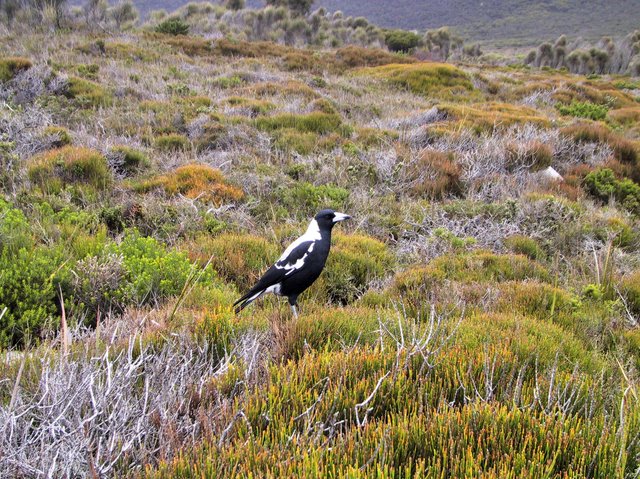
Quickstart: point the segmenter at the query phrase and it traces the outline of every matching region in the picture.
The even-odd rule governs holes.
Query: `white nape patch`
[[[305,233],[288,246],[276,263],[286,260],[287,258],[294,249],[302,243],[310,241],[316,241],[321,239],[321,235],[319,226],[316,220],[314,218],[310,223]],[[308,252],[312,251],[311,247]],[[282,269],[281,266],[277,268]]]
[[[314,218],[310,223],[305,234],[301,237],[306,237],[306,241],[313,240],[317,240],[321,239],[321,235],[319,226],[316,220]]]

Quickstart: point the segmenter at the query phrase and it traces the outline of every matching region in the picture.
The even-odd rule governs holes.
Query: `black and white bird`
[[[298,296],[309,287],[318,278],[324,267],[330,250],[332,229],[336,223],[351,218],[350,216],[330,209],[326,209],[319,212],[310,223],[305,233],[286,248],[284,252],[274,265],[269,268],[266,272],[250,290],[234,303],[236,314],[265,293],[273,292],[277,295],[287,297],[295,317],[297,317],[296,305]]]

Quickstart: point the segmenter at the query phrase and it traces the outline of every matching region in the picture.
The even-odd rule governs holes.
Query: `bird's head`
[[[326,209],[319,212],[314,218],[318,225],[320,229],[330,229],[337,223],[351,218],[351,216],[343,213],[336,212],[330,209]]]

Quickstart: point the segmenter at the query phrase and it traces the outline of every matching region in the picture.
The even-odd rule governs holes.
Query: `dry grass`
[[[395,87],[405,88],[414,93],[421,96],[448,99],[458,96],[463,96],[467,100],[477,96],[469,76],[461,70],[449,64],[431,63],[416,63],[407,65],[393,64],[362,69],[357,72],[357,74],[385,80]]]
[[[541,127],[546,127],[550,125],[549,120],[545,117],[540,115],[536,110],[527,107],[504,103],[500,103],[488,102],[488,103],[468,105],[440,105],[438,108],[444,112],[450,118],[456,120],[456,129],[470,128],[478,132],[490,132],[496,129],[507,128],[514,125],[531,124]]]

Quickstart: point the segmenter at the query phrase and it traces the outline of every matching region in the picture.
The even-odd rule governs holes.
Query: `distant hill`
[[[322,0],[316,3],[331,10],[342,10],[346,15],[365,16],[373,22],[382,26],[410,29],[420,29],[450,26],[470,40],[485,41],[501,44],[505,39],[508,43],[527,44],[559,36],[564,33],[572,37],[579,36],[589,39],[599,38],[606,35],[616,36],[623,35],[640,27],[640,0],[598,0],[587,2],[579,0],[545,0],[537,1],[515,0]]]
[[[597,0],[586,2],[579,0],[542,0],[538,1],[516,0],[316,0],[314,7],[324,7],[331,11],[341,10],[348,16],[364,16],[374,23],[384,27],[422,30],[444,26],[448,26],[469,40],[501,46],[519,46],[535,44],[542,40],[553,39],[561,34],[588,39],[597,39],[603,36],[621,36],[640,27],[640,0]],[[176,9],[188,2],[184,0],[133,0],[144,15],[152,10],[163,8],[169,11]],[[247,5],[251,7],[263,6],[262,0],[248,0]]]

